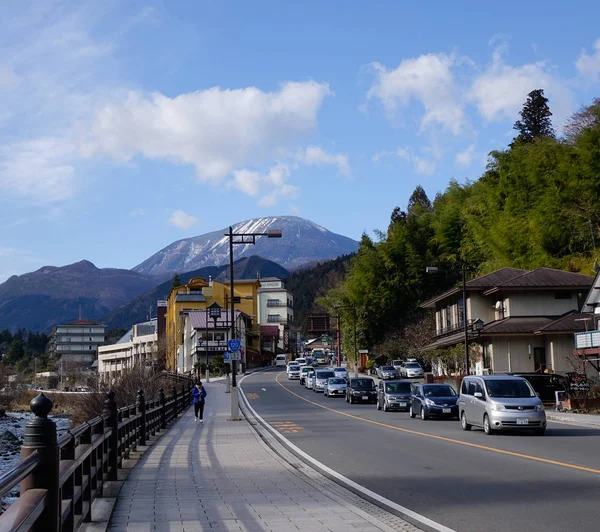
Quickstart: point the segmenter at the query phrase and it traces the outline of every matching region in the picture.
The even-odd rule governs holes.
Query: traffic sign
[[[228,345],[229,349],[232,353],[238,352],[240,349],[241,345],[241,341],[238,339],[232,339],[228,341]]]
[[[223,356],[224,358],[224,362],[229,362],[230,360],[230,353],[228,352],[224,352]]]
[[[229,355],[229,360],[233,361],[234,360],[241,360],[241,354],[238,350],[237,352],[230,352]]]

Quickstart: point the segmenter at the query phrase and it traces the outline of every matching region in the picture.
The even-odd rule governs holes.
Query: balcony
[[[587,349],[600,348],[600,331],[596,330],[597,331],[590,331],[578,333],[575,333],[574,337],[575,339],[575,349]]]
[[[280,324],[284,324],[288,323],[287,317],[285,316],[276,315],[276,316],[272,315],[268,315],[267,318],[267,323]]]
[[[284,307],[285,305],[285,303],[279,300],[267,300],[267,307],[269,308],[280,307]]]

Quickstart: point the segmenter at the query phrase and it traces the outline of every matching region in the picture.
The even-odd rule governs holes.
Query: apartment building
[[[48,348],[50,355],[56,358],[60,358],[65,362],[90,366],[96,361],[98,348],[105,343],[105,325],[92,320],[78,320],[72,322],[60,325],[56,325],[53,329]]]

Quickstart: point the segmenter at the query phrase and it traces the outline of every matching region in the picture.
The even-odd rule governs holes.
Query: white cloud
[[[554,115],[554,122],[556,126],[560,125],[572,110],[572,95],[565,82],[550,72],[550,67],[543,61],[514,67],[506,64],[503,58],[504,49],[498,49],[494,51],[492,63],[478,76],[474,80],[468,95],[469,99],[475,104],[479,112],[486,121],[516,120],[529,92],[536,89],[544,89],[546,97],[551,100],[550,105]]]
[[[403,60],[397,68],[390,70],[379,63],[374,63],[376,74],[376,80],[368,92],[368,98],[378,98],[390,114],[394,114],[399,108],[408,106],[413,101],[419,101],[426,110],[420,125],[420,131],[424,131],[429,126],[441,125],[456,135],[460,133],[465,121],[462,105],[451,68],[458,63],[453,57],[443,53],[422,55],[418,57]]]
[[[396,153],[401,158],[406,160],[412,164],[414,172],[421,175],[431,175],[435,172],[437,165],[435,158],[427,157],[422,157],[424,156],[414,154],[409,148],[399,148]],[[427,153],[431,153],[434,151],[430,148],[422,148],[420,152]]]
[[[197,218],[187,213],[182,210],[175,210],[170,217],[167,222],[168,224],[181,229],[187,229],[199,223]]]
[[[230,90],[216,87],[171,98],[158,93],[147,95],[132,91],[122,103],[103,106],[96,114],[86,148],[86,155],[106,154],[118,160],[129,160],[137,155],[154,160],[169,160],[176,163],[193,165],[200,180],[218,182],[238,169],[263,163],[273,158],[287,154],[294,144],[306,137],[314,130],[317,122],[317,113],[326,96],[331,94],[327,84],[312,82],[286,82],[275,92],[264,92],[254,87]]]
[[[274,206],[277,202],[283,199],[295,198],[298,194],[299,188],[293,185],[286,184],[282,186],[273,190],[268,194],[261,198],[258,204],[263,207],[270,207]]]
[[[577,69],[581,75],[593,81],[598,81],[600,77],[600,38],[594,44],[594,50],[593,54],[588,54],[584,51],[582,51],[580,56],[576,62]]]
[[[337,167],[340,174],[348,177],[351,173],[347,155],[343,154],[332,154],[328,153],[318,146],[308,146],[305,151],[298,156],[298,160],[309,166],[333,165]]]
[[[476,155],[475,152],[475,144],[473,143],[465,150],[456,154],[456,161],[460,166],[467,167],[471,165]]]
[[[233,175],[233,179],[229,185],[251,196],[258,196],[265,187],[272,191],[273,188],[277,190],[287,185],[286,181],[289,177],[291,172],[288,165],[280,163],[272,167],[265,173],[260,172],[247,169],[236,170]]]

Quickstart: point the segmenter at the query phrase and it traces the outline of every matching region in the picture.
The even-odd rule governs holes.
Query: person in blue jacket
[[[207,394],[206,390],[203,386],[200,380],[195,386],[192,391],[194,407],[195,421],[200,421],[200,423],[203,423],[203,416],[205,401]]]

